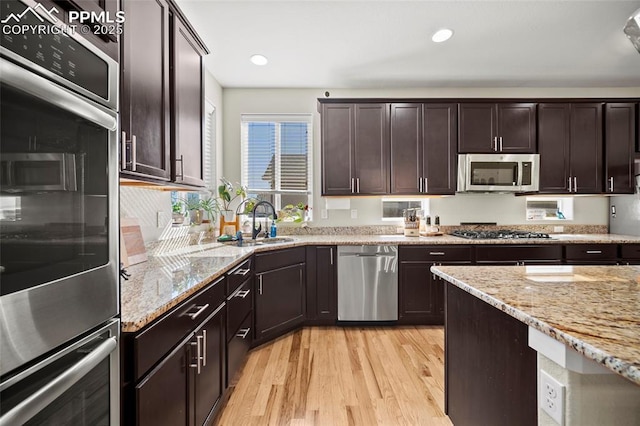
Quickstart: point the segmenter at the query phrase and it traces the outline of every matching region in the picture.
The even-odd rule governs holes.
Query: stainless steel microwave
[[[23,192],[66,191],[77,191],[76,155],[72,153],[50,153],[34,152],[32,153],[3,153],[0,163],[1,173],[1,188],[2,192],[16,193]]]
[[[457,192],[526,192],[539,191],[539,154],[463,154],[458,156],[458,171]]]

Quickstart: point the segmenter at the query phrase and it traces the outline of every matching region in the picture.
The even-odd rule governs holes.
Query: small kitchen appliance
[[[539,154],[460,154],[458,158],[458,171],[457,192],[528,192],[539,191]]]

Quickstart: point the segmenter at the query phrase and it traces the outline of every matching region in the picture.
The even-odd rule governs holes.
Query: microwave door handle
[[[85,357],[34,393],[25,399],[8,412],[4,413],[0,418],[0,426],[23,424],[32,418],[84,377],[94,368],[110,355],[114,351],[117,346],[117,341],[115,337],[108,338]]]
[[[4,82],[10,86],[25,92],[37,98],[96,124],[110,131],[115,131],[117,128],[117,114],[107,109],[95,105],[45,79],[35,74],[29,72],[25,72],[22,68],[0,57],[0,73]]]
[[[523,163],[520,162],[516,164],[517,181],[516,184],[521,190],[522,186],[522,182],[524,169]]]

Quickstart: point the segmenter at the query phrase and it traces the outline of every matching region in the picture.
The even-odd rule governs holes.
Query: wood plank
[[[251,351],[231,395],[218,420],[218,425],[284,425],[288,426],[337,425],[369,426],[376,425],[452,425],[451,421],[444,413],[444,333],[442,326],[390,327],[308,327],[290,333]]]

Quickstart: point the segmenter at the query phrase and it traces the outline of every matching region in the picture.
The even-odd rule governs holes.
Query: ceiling
[[[179,5],[211,51],[205,60],[206,66],[224,88],[405,88],[430,87],[640,87],[640,55],[621,31],[629,16],[640,7],[640,1],[580,1],[576,0],[500,1],[365,0],[355,1],[341,0],[325,1],[303,0],[285,1],[263,0],[258,1],[178,0]],[[443,27],[454,29],[454,35],[449,41],[437,44],[431,41],[431,34]],[[253,65],[248,58],[256,52],[267,56],[270,62],[264,66]]]

